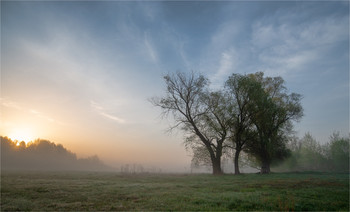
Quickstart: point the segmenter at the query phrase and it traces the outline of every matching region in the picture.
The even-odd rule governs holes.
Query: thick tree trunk
[[[214,175],[219,175],[223,174],[221,167],[221,159],[219,158],[212,158],[212,162],[213,172]]]
[[[266,160],[264,160],[262,161],[261,174],[269,174],[270,172],[270,162]]]
[[[240,149],[236,149],[235,155],[234,157],[234,161],[235,175],[236,175],[240,174],[239,167],[239,155],[241,150]]]

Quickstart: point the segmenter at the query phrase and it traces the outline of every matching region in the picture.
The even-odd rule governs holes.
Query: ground
[[[1,177],[1,211],[28,210],[53,211],[83,211],[90,210],[94,211],[139,210],[184,210],[188,211],[201,210],[273,210],[282,211],[289,210],[304,211],[308,210],[317,211],[349,211],[349,174],[315,173],[276,173],[268,175],[253,174],[213,176],[205,174],[197,175],[171,174],[145,174],[125,175],[113,173],[73,172],[66,173],[58,172],[14,172],[8,173],[3,171]]]

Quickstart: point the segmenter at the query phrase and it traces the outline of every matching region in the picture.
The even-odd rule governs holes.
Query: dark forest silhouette
[[[60,170],[75,171],[107,171],[111,169],[102,162],[96,155],[85,158],[77,158],[76,154],[68,150],[60,144],[56,144],[47,140],[38,139],[27,144],[23,140],[22,142],[10,140],[10,138],[1,136],[1,170],[49,170],[56,171]]]

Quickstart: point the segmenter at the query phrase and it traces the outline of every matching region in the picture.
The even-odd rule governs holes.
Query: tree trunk
[[[268,160],[264,160],[262,161],[261,174],[269,174],[270,172],[270,162]]]
[[[240,174],[239,167],[239,155],[241,150],[240,149],[236,149],[234,158],[234,162],[235,174],[236,175]]]
[[[219,175],[223,174],[221,167],[221,159],[219,158],[212,158],[212,162],[213,172],[214,175]]]

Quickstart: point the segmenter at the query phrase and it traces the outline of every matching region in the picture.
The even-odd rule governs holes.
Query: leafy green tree
[[[308,171],[321,171],[327,169],[328,165],[325,148],[321,146],[309,132],[304,135],[300,142],[301,143],[301,147],[297,154],[298,154],[298,159],[297,157],[298,164],[298,168],[299,170]]]
[[[202,75],[197,75],[193,73],[188,75],[178,72],[172,75],[168,74],[164,78],[167,87],[166,92],[166,96],[161,98],[155,98],[151,99],[151,102],[162,109],[163,115],[167,115],[171,114],[175,121],[175,123],[170,129],[179,128],[185,132],[187,137],[185,140],[186,145],[196,149],[200,148],[201,149],[205,148],[209,155],[212,164],[213,174],[222,174],[221,161],[225,141],[228,135],[229,123],[229,115],[226,110],[224,97],[221,92],[209,92],[208,85],[208,80]]]
[[[332,133],[334,134],[330,137],[329,148],[329,158],[331,162],[331,170],[335,171],[344,172],[349,172],[349,147],[350,137],[341,137],[339,133]]]
[[[232,141],[234,150],[235,150],[234,157],[234,162],[235,174],[240,174],[239,167],[239,158],[240,152],[245,149],[245,145],[248,141],[253,139],[256,135],[255,131],[252,130],[252,121],[249,116],[252,114],[249,110],[250,99],[250,95],[257,90],[257,88],[260,84],[253,80],[247,75],[236,74],[232,74],[228,79],[225,84],[226,92],[228,96],[227,107],[229,108],[228,112],[230,113],[232,117],[230,125],[230,140]]]
[[[288,135],[293,127],[292,122],[300,119],[303,115],[303,110],[300,102],[301,98],[301,95],[294,93],[288,94],[285,86],[284,85],[284,80],[280,77],[264,77],[262,72],[247,75],[258,84],[249,94],[249,116],[254,126],[254,130],[257,132],[257,136],[253,141],[248,143],[246,151],[255,156],[261,163],[261,173],[270,173],[270,166],[273,160],[283,159],[290,154],[286,147]]]

